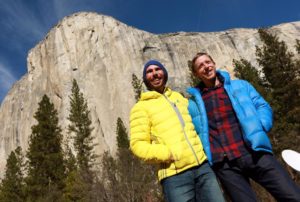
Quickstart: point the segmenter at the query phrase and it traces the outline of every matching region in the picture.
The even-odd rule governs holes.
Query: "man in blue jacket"
[[[192,69],[193,73],[200,81],[199,85],[188,89],[188,93],[192,96],[189,101],[189,111],[192,117],[197,132],[200,138],[209,161],[217,175],[223,186],[233,201],[257,201],[256,196],[250,185],[249,178],[257,182],[265,188],[279,201],[300,201],[300,189],[293,181],[272,154],[272,148],[267,133],[272,127],[273,116],[271,107],[260,95],[251,84],[243,80],[231,80],[228,73],[223,71],[217,71],[215,61],[206,53],[197,53],[192,62]]]

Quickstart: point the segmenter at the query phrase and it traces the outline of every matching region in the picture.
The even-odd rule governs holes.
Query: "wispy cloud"
[[[9,47],[19,51],[24,51],[24,44],[29,44],[36,43],[41,40],[54,25],[60,20],[67,15],[69,15],[75,12],[84,11],[93,11],[99,10],[99,7],[104,10],[109,10],[113,7],[111,2],[108,0],[101,1],[89,0],[80,1],[68,0],[53,0],[49,1],[39,0],[34,0],[35,4],[31,1],[17,0],[10,1],[0,0],[1,5],[0,10],[1,17],[0,20],[0,25],[2,32],[0,35],[0,41],[6,41]]]
[[[0,88],[3,89],[8,90],[17,79],[15,77],[4,65],[0,63]]]
[[[12,1],[6,2],[4,4],[3,1],[0,8],[1,16],[4,16],[0,21],[0,25],[6,33],[1,35],[2,40],[5,38],[9,44],[15,46],[14,48],[18,50],[23,50],[22,44],[29,43],[38,39],[40,40],[45,34],[45,27],[42,22],[39,13],[36,12],[26,4],[27,2],[20,0],[16,0]],[[14,44],[13,41],[17,41]]]
[[[13,74],[13,73],[9,71],[9,68],[4,65],[5,64],[0,63],[0,100],[2,100],[7,93],[8,91],[11,87],[16,81],[17,79]]]

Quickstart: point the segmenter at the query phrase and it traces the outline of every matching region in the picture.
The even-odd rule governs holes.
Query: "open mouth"
[[[214,73],[212,72],[214,71],[211,70],[207,71],[205,75],[208,76],[210,76]]]
[[[151,81],[153,82],[151,83],[156,84],[161,84],[159,83],[163,80],[161,78],[157,78]]]

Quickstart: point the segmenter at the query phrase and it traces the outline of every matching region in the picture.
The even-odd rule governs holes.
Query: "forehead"
[[[147,71],[153,70],[158,68],[161,69],[159,66],[155,65],[149,65],[146,70]]]
[[[210,57],[206,55],[201,55],[203,56],[199,56],[196,60],[195,63],[200,63],[206,61],[212,61]]]

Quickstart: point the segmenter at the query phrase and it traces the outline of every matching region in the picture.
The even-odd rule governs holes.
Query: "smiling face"
[[[193,70],[194,75],[202,81],[204,82],[204,83],[207,87],[211,87],[215,85],[216,77],[216,69],[215,62],[207,55],[203,55],[201,56],[200,56],[194,61]]]
[[[151,90],[154,90],[160,93],[163,93],[165,86],[165,76],[163,71],[159,66],[155,65],[151,65],[147,67],[146,72],[146,78],[148,85]]]

